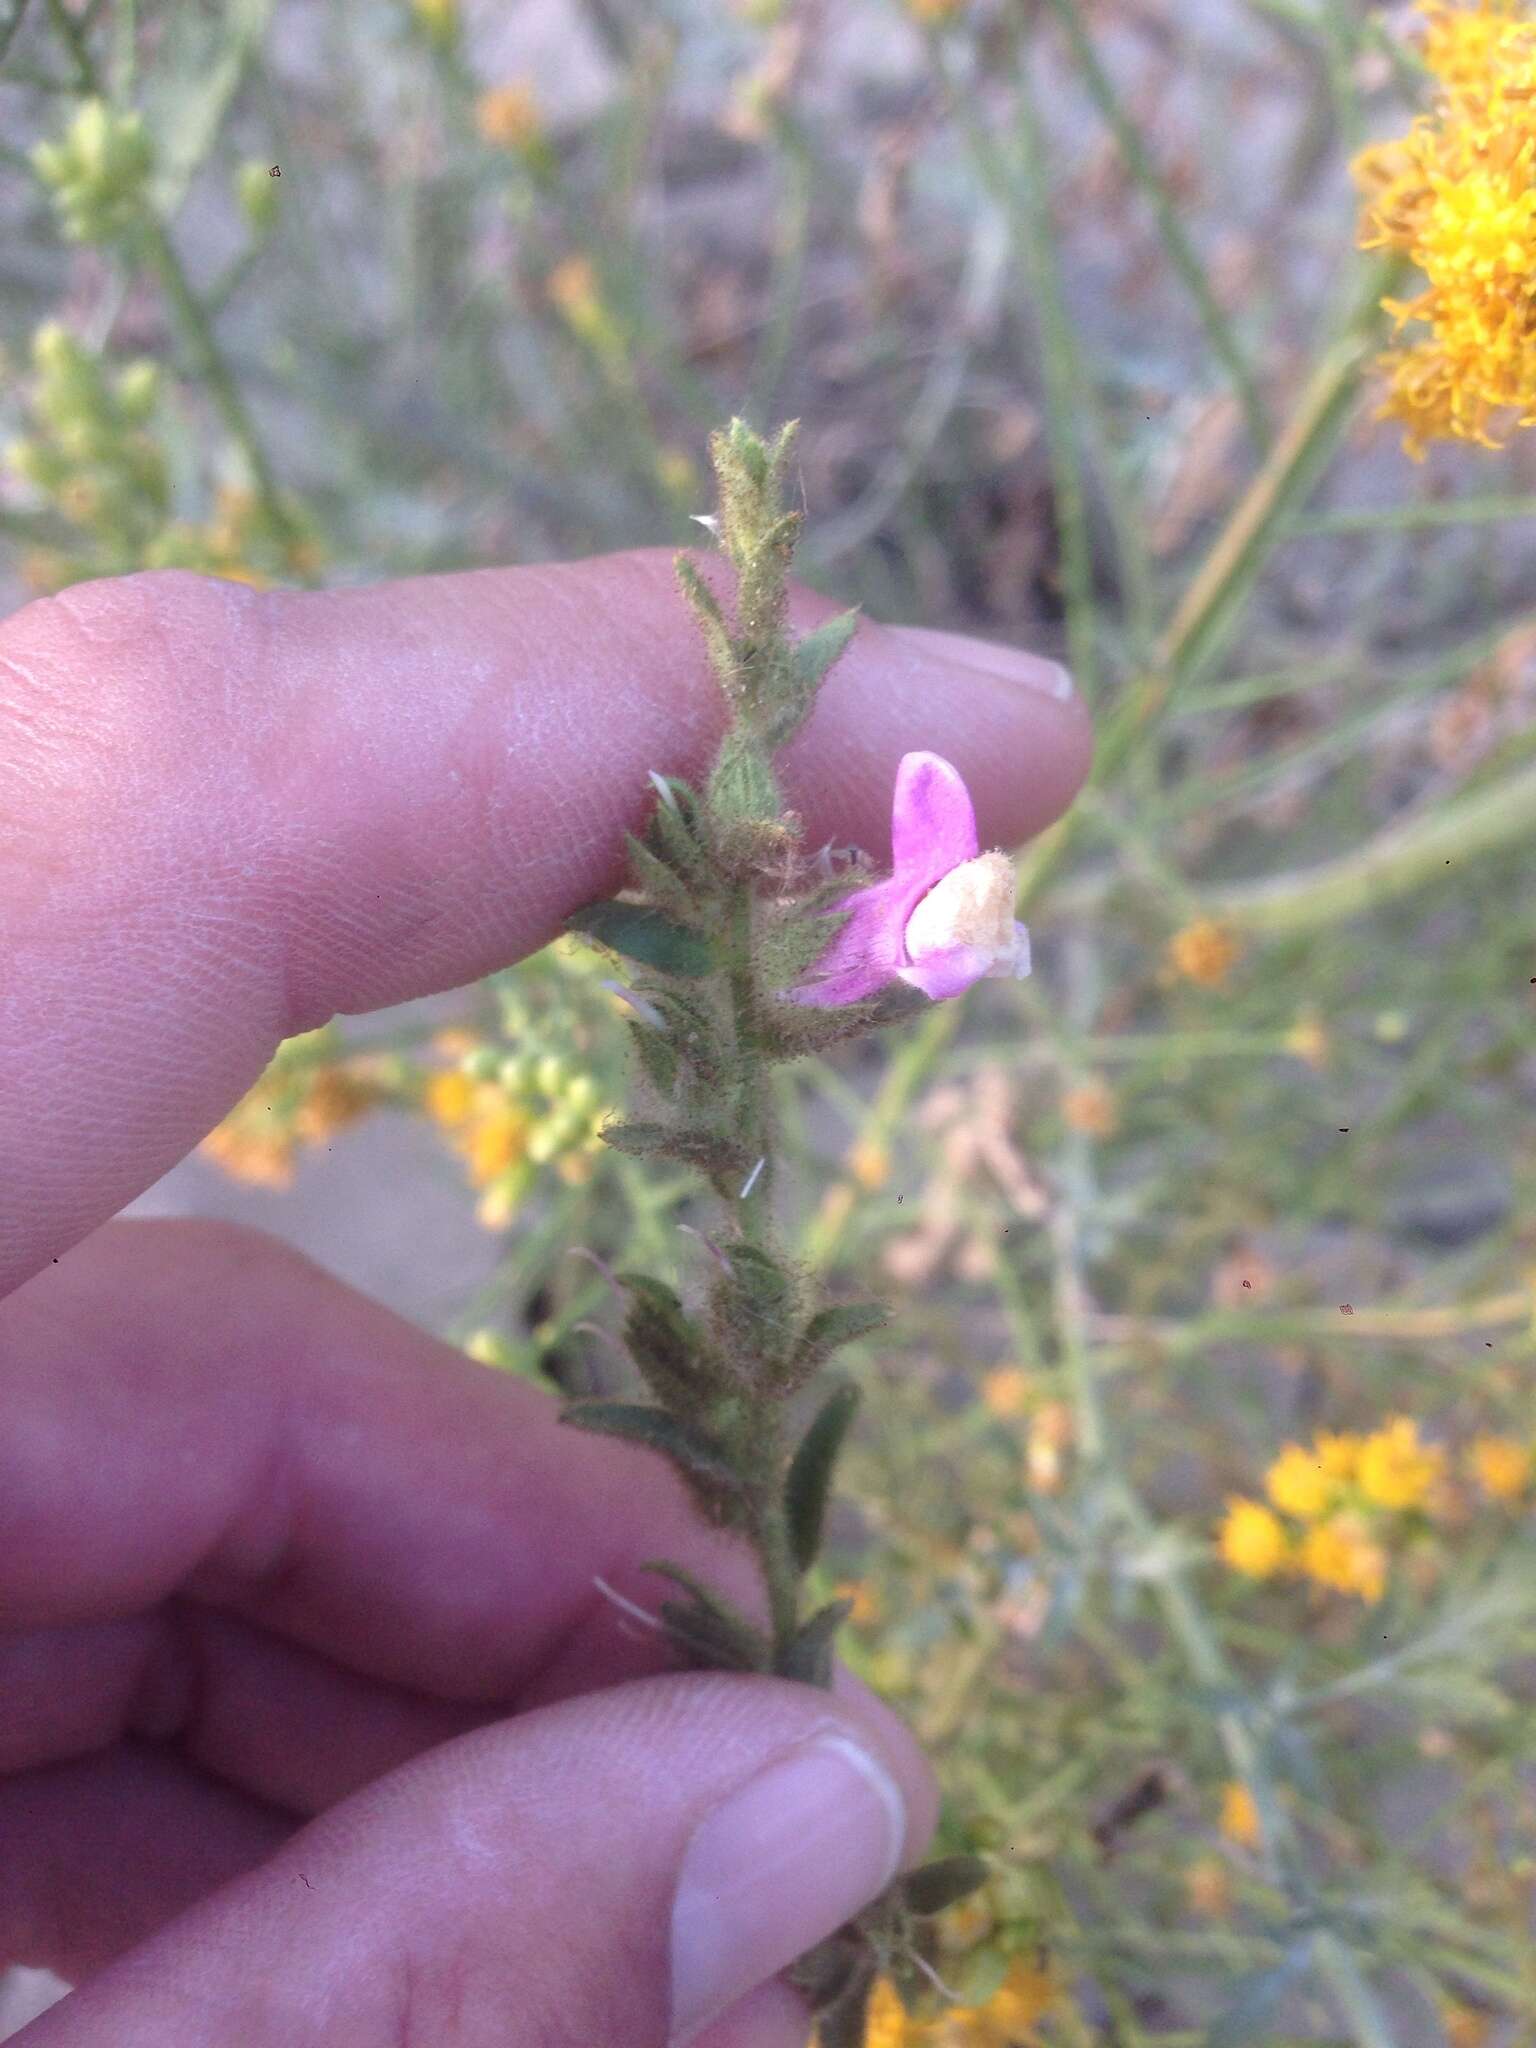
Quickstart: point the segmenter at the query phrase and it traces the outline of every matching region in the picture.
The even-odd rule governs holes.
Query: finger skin
[[[254,1871],[298,1833],[300,1822],[220,1786],[154,1748],[127,1744],[108,1754],[0,1782],[0,1840],[28,1842],[28,1857],[0,1859],[0,1957],[54,1972],[69,1984],[81,1984],[223,1885]],[[754,1993],[698,2037],[695,2048],[805,2048],[811,2025],[802,2001],[785,1983],[775,1980]]]
[[[0,626],[0,1200],[0,1293],[56,1256],[184,1155],[253,1080],[285,1032],[470,980],[547,942],[570,911],[621,879],[624,829],[641,827],[652,799],[648,770],[700,776],[721,733],[725,711],[660,552],[318,593],[254,591],[179,571],[81,585],[31,605]],[[865,623],[782,762],[789,799],[804,811],[810,843],[857,841],[883,856],[894,764],[910,747],[938,746],[973,783],[984,838],[1011,844],[1059,815],[1085,774],[1090,740],[1081,707],[955,661],[923,639]],[[806,626],[832,607],[802,594],[793,615]]]
[[[32,1956],[33,1928],[69,1929],[76,1948],[35,1956],[70,1977],[108,1961],[127,1926],[146,1934],[186,1903],[182,1866],[122,1851],[120,1811],[141,1812],[144,1742],[187,1777],[165,1782],[165,1825],[192,1824],[217,1881],[246,1866],[250,1833],[242,1794],[260,1817],[309,1818],[428,1749],[512,1713],[672,1666],[667,1646],[597,1591],[596,1576],[651,1613],[662,1589],[643,1561],[666,1555],[760,1613],[763,1591],[746,1552],[703,1528],[668,1467],[646,1451],[559,1427],[548,1396],[470,1361],[348,1289],[279,1242],[225,1224],[157,1221],[113,1224],[0,1305],[0,1356],[6,1360],[6,1425],[0,1439],[0,1773],[0,1840],[28,1843],[0,1883],[0,1958]],[[843,1670],[837,1693],[916,1779],[927,1774],[895,1716]],[[70,1764],[91,1768],[92,1803],[74,1796]]]
[[[0,1625],[11,1631],[132,1617],[176,1594],[217,1607],[377,1679],[458,1701],[506,1702],[564,1657],[579,1626],[592,1623],[590,1684],[657,1668],[656,1653],[593,1585],[659,1554],[680,1557],[745,1600],[757,1599],[754,1569],[741,1545],[703,1527],[668,1464],[650,1451],[561,1425],[553,1397],[477,1363],[360,1296],[278,1241],[217,1223],[141,1221],[116,1224],[0,1305],[0,1353],[6,1357],[6,1427],[0,1431]]]
[[[336,1808],[168,1924],[35,2023],[27,2048],[212,2048],[237,2041],[245,2048],[389,2048],[416,2041],[463,2048],[665,2048],[670,2000],[666,1946],[672,1889],[689,1835],[707,1813],[768,1763],[842,1720],[827,1697],[786,1681],[704,1674],[647,1680],[546,1708],[444,1745]],[[915,1784],[904,1861],[916,1858],[932,1829],[932,1807]]]

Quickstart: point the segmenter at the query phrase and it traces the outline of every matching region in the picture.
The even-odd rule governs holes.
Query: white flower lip
[[[1017,973],[1021,928],[1013,917],[1016,881],[1012,863],[1000,852],[987,852],[951,870],[920,900],[906,924],[905,941],[909,957],[917,962],[935,953],[963,947],[990,957],[997,972]],[[1027,936],[1024,941],[1024,973],[1028,971]]]

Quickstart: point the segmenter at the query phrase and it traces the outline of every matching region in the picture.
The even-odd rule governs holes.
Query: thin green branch
[[[1021,212],[1024,259],[1039,337],[1046,398],[1047,436],[1052,469],[1070,661],[1085,699],[1093,703],[1098,691],[1097,633],[1094,616],[1093,559],[1086,486],[1086,468],[1080,443],[1078,347],[1067,309],[1051,212],[1047,144],[1033,96],[1028,64],[1020,64],[1017,100],[1017,134],[1024,203]]]
[[[193,287],[163,223],[156,218],[145,227],[143,243],[147,259],[162,285],[185,342],[232,439],[242,451],[266,525],[276,537],[292,548],[301,538],[300,531],[286,507],[267,453],[234,375],[219,344],[208,311]]]
[[[1301,871],[1209,892],[1201,900],[1205,914],[1250,931],[1288,935],[1315,929],[1365,912],[1487,854],[1528,841],[1536,811],[1536,764],[1531,764],[1472,794],[1430,810],[1418,810],[1339,859]]]
[[[1293,519],[1286,528],[1285,539],[1406,532],[1531,520],[1536,519],[1536,496],[1471,496],[1413,504],[1368,508],[1337,508]]]
[[[1270,446],[1270,426],[1259,387],[1227,314],[1217,300],[1204,265],[1188,235],[1166,185],[1150,155],[1140,129],[1126,113],[1113,82],[1079,16],[1076,0],[1048,0],[1094,101],[1114,137],[1130,175],[1150,205],[1171,268],[1188,293],[1214,355],[1226,371],[1242,409],[1248,433],[1256,451],[1261,454]]]

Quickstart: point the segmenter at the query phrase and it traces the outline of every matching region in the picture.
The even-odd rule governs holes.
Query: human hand
[[[46,1965],[82,1987],[23,2032],[28,2048],[391,2048],[395,2045],[786,2048],[805,2039],[804,2008],[772,1975],[836,1927],[921,1850],[935,1818],[933,1780],[899,1722],[844,1673],[833,1696],[772,1678],[673,1673],[659,1638],[628,1625],[593,1580],[654,1604],[644,1559],[667,1554],[756,1607],[749,1561],[697,1522],[669,1467],[642,1450],[556,1427],[554,1404],[420,1333],[260,1234],[197,1222],[100,1224],[194,1145],[256,1078],[282,1035],[468,980],[545,944],[568,911],[614,887],[648,804],[647,769],[700,773],[725,713],[660,553],[313,594],[258,593],[173,572],[76,587],[0,624],[0,1361],[0,1958]],[[1064,809],[1087,767],[1087,721],[1044,663],[945,635],[864,625],[782,764],[811,845],[852,839],[883,852],[894,763],[910,748],[942,746],[973,792],[984,842],[1016,843]]]

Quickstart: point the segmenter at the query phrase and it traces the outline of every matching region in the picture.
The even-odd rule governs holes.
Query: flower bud
[[[153,162],[152,150],[138,112],[121,112],[97,97],[81,104],[61,141],[38,143],[31,156],[38,177],[52,190],[66,239],[100,244],[120,235],[143,219],[147,206],[147,186]]]
[[[257,236],[266,236],[277,221],[281,195],[280,179],[273,175],[272,166],[256,160],[249,160],[241,165],[236,180],[236,195],[244,218]]]

